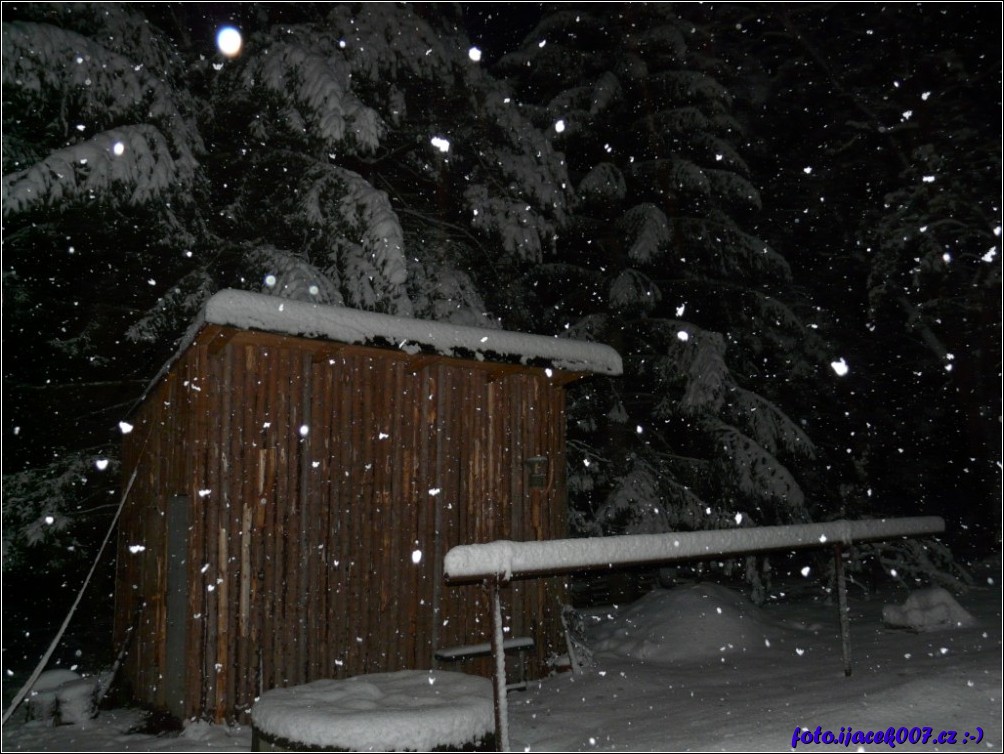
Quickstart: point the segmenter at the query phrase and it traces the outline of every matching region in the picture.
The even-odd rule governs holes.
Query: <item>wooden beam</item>
[[[207,353],[210,358],[216,358],[224,349],[236,336],[241,331],[217,325],[208,324],[203,329],[199,336],[199,340],[206,345]]]
[[[490,382],[512,374],[536,374],[544,377],[552,384],[562,386],[592,375],[588,372],[568,371],[546,366],[531,366],[503,361],[482,360],[432,353],[411,353],[391,347],[350,344],[323,339],[253,330],[242,329],[230,326],[205,324],[198,335],[195,342],[206,346],[209,357],[216,357],[229,345],[250,345],[269,348],[294,347],[310,352],[314,363],[319,363],[340,353],[351,355],[401,360],[407,363],[409,371],[417,372],[429,366],[441,364],[488,372]]]

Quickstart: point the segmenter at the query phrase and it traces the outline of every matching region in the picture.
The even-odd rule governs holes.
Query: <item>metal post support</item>
[[[500,599],[500,578],[494,577],[485,582],[490,592],[492,612],[492,634],[491,643],[493,662],[493,691],[495,722],[496,750],[505,752],[510,750],[508,727],[507,685],[501,604]]]
[[[842,644],[842,652],[845,676],[849,677],[852,673],[849,618],[849,608],[847,602],[847,591],[841,544],[837,543],[834,547],[834,556],[837,592],[838,592],[838,605]]]

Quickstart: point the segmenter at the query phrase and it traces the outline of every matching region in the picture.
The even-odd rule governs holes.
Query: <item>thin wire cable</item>
[[[92,577],[95,572],[113,532],[132,487],[138,472],[137,465],[121,498],[120,503],[88,574],[79,591],[75,600],[55,637],[28,680],[15,697],[10,706],[2,716],[2,725],[6,725],[16,708],[21,704],[32,688],[51,658],[74,614]]]

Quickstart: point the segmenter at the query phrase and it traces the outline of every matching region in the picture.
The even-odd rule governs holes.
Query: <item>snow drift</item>
[[[884,622],[889,626],[906,628],[918,631],[928,631],[946,629],[971,627],[977,623],[974,617],[970,614],[943,588],[937,587],[912,592],[902,605],[887,604],[883,607],[882,616]]]
[[[740,593],[719,585],[703,583],[691,586],[654,590],[631,605],[609,622],[596,626],[590,633],[591,643],[595,651],[640,660],[663,663],[691,660],[705,660],[729,654],[768,650],[787,634],[787,630],[777,625]]]

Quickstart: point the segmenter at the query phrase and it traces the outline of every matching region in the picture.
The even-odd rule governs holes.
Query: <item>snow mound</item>
[[[936,587],[912,592],[902,605],[884,605],[882,613],[883,621],[888,625],[894,627],[903,627],[918,631],[929,631],[954,628],[963,628],[976,625],[976,619],[969,613],[944,588]]]
[[[251,711],[253,724],[259,733],[303,745],[350,750],[374,750],[379,751],[410,750],[427,751],[437,747],[459,747],[485,737],[494,729],[494,712],[491,682],[486,678],[454,672],[436,671],[401,671],[358,676],[343,680],[321,680],[295,687],[274,689],[263,694]]]
[[[32,688],[29,698],[29,715],[32,719],[55,723],[70,724],[83,722],[95,716],[95,696],[97,688],[97,678],[83,678],[73,671],[62,669],[44,671],[38,678]]]
[[[37,679],[32,687],[31,693],[33,696],[40,693],[54,691],[65,683],[78,680],[82,677],[71,670],[61,669],[55,669],[42,672]]]
[[[694,586],[655,590],[631,605],[614,619],[591,630],[592,645],[596,651],[642,660],[662,663],[718,657],[727,653],[742,653],[767,649],[784,631],[763,617],[762,611],[740,593],[715,584],[699,584]]]

